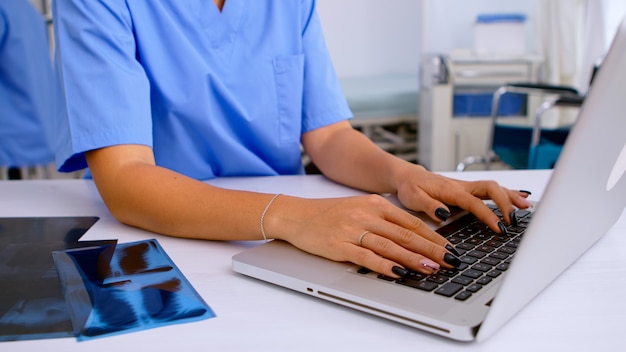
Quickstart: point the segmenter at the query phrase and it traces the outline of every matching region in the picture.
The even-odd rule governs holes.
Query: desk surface
[[[612,229],[551,285],[490,339],[482,343],[463,343],[455,342],[295,292],[236,274],[231,269],[231,256],[260,242],[215,242],[170,238],[123,225],[112,218],[102,202],[92,182],[85,180],[53,180],[49,181],[0,181],[0,215],[5,217],[48,216],[98,216],[102,218],[84,235],[83,240],[114,239],[125,242],[156,238],[204,299],[216,312],[218,317],[198,322],[170,326],[77,343],[73,338],[8,342],[0,343],[1,351],[125,351],[144,347],[149,351],[309,351],[392,351],[407,350],[442,351],[529,351],[533,349],[578,351],[599,350],[614,350],[622,345],[621,336],[626,330],[626,257],[623,253],[626,246],[626,212]],[[305,197],[345,196],[361,193],[335,184],[319,176],[285,176],[281,177],[215,179],[211,183],[225,188],[242,189],[273,193],[277,192]],[[462,179],[494,179],[511,188],[532,190],[532,199],[539,200],[550,175],[550,171],[492,171],[449,174]]]

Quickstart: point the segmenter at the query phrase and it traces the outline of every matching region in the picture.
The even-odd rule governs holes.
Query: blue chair
[[[562,147],[566,140],[571,126],[561,126],[557,128],[542,128],[542,116],[546,111],[555,107],[580,107],[584,101],[584,97],[575,88],[564,86],[524,83],[511,83],[503,86],[496,90],[493,97],[491,117],[491,133],[486,154],[479,156],[471,156],[466,158],[457,165],[456,171],[464,171],[469,166],[475,164],[484,164],[488,170],[495,163],[503,163],[511,169],[552,169],[560,154]],[[544,97],[543,101],[536,110],[534,123],[530,126],[507,125],[498,123],[498,112],[502,98],[507,94],[520,94],[528,96],[534,95]],[[597,71],[597,67],[593,72],[592,79]]]
[[[503,163],[513,169],[550,169],[554,167],[569,133],[571,126],[561,126],[557,128],[542,128],[542,117],[545,112],[556,107],[580,108],[586,98],[573,87],[522,82],[507,84],[497,89],[493,96],[491,115],[491,135],[488,149],[485,155],[468,157],[456,165],[456,171],[464,171],[469,166],[475,164],[484,164],[488,170],[493,163]],[[527,96],[539,96],[544,97],[543,101],[535,110],[533,127],[501,124],[497,123],[502,99],[507,94],[521,94]],[[591,74],[589,86],[591,86],[601,66],[602,57],[594,64]]]
[[[535,122],[529,150],[527,169],[550,169],[554,167],[569,132],[570,126],[553,129],[543,130],[541,127],[541,117],[544,112],[554,107],[573,107],[577,108],[581,107],[584,101],[584,97],[579,95],[572,95],[566,94],[545,101],[537,108]]]

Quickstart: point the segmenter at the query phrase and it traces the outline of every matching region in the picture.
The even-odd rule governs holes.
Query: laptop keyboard
[[[516,223],[507,226],[508,235],[499,234],[492,231],[472,214],[468,214],[436,231],[447,239],[460,254],[461,266],[454,269],[440,269],[436,274],[428,275],[415,271],[410,271],[408,276],[398,279],[380,274],[376,278],[404,286],[463,301],[471,297],[475,293],[491,283],[507,269],[532,216],[532,211],[520,209],[516,211]],[[495,205],[487,204],[501,219],[503,219],[500,211]],[[370,270],[366,268],[360,268],[357,272],[361,274],[370,274]]]

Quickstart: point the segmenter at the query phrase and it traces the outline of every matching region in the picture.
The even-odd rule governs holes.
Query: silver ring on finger
[[[369,233],[372,233],[369,231],[364,231],[358,238],[358,242],[357,240],[358,245],[362,247],[363,246],[362,242],[364,237]]]

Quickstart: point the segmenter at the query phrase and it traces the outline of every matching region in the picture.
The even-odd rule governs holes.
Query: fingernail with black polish
[[[399,276],[404,277],[408,275],[408,270],[405,269],[399,266],[393,266],[392,268],[392,272]]]
[[[445,262],[455,267],[459,267],[462,263],[459,258],[449,253],[445,253],[443,258],[444,262]]]
[[[508,235],[508,232],[505,225],[501,222],[498,222],[498,226],[501,232],[501,234],[506,235]]]
[[[451,215],[449,211],[444,208],[440,208],[442,207],[435,209],[435,214],[437,218],[441,219],[443,221],[447,220],[450,215]]]
[[[514,208],[509,214],[510,224],[513,226],[517,226],[518,224],[516,215],[516,211]]]
[[[529,195],[533,195],[531,194],[533,193],[527,190],[519,190],[519,192],[525,193]]]
[[[446,244],[445,246],[445,250],[446,249],[450,252],[457,256],[460,256],[460,253],[450,244]]]

